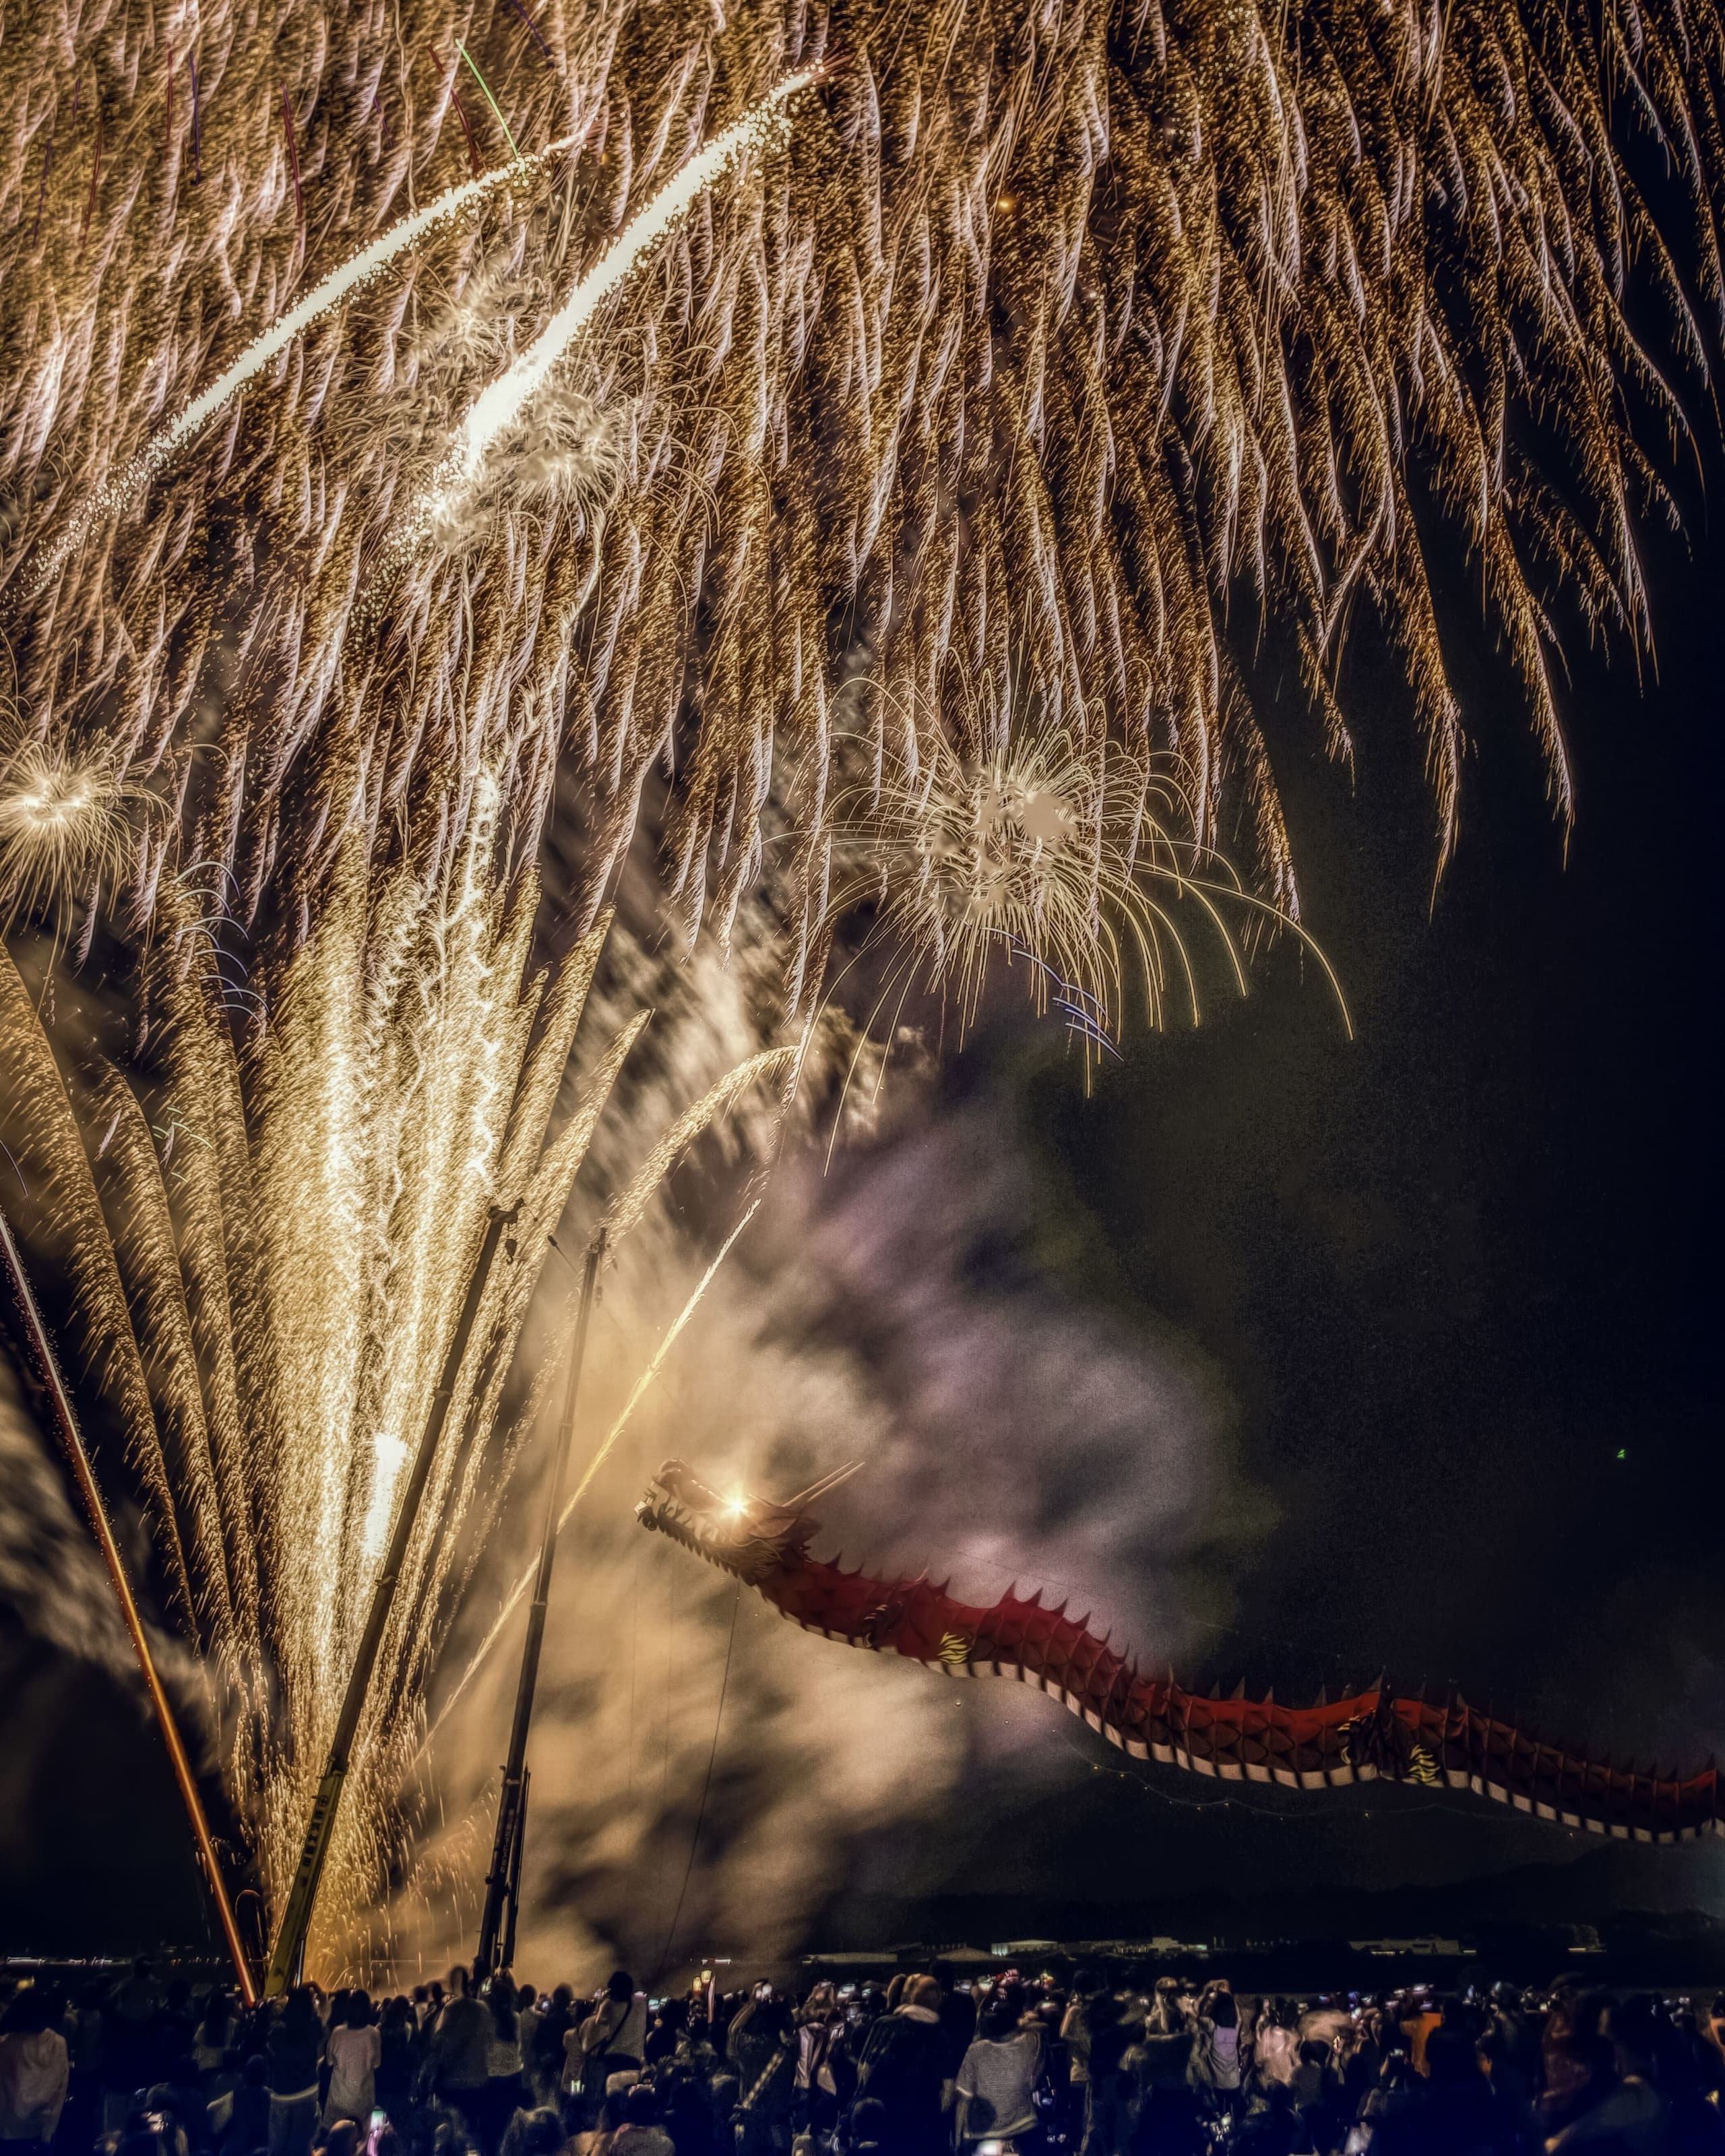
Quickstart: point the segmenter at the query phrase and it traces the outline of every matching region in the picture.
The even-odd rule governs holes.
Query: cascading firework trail
[[[495,814],[481,811],[441,891],[350,877],[290,967],[253,1086],[243,1088],[211,959],[192,920],[165,961],[165,1066],[150,1113],[117,1073],[100,1080],[84,1120],[98,1132],[98,1187],[13,974],[3,1040],[20,1076],[10,1120],[20,1156],[64,1178],[46,1225],[71,1233],[84,1323],[117,1369],[128,1443],[151,1508],[167,1593],[218,1681],[228,1787],[251,1836],[267,1894],[280,1895],[377,1547],[363,1522],[388,1508],[396,1431],[416,1435],[494,1191],[531,1197],[519,1262],[490,1296],[467,1360],[418,1540],[356,1764],[356,1791],[331,1866],[352,1907],[375,1891],[393,1727],[434,1637],[439,1593],[488,1445],[483,1440],[544,1249],[627,1038],[605,1062],[596,1095],[548,1147],[544,1134],[596,952],[590,940],[548,988],[522,982],[527,922],[489,888]],[[544,997],[543,1032],[530,1053],[529,1032]]]
[[[547,974],[527,968],[536,890],[531,877],[510,896],[495,875],[496,788],[481,784],[468,833],[435,888],[344,862],[316,929],[287,964],[254,1065],[238,1061],[213,950],[188,902],[165,899],[154,985],[162,1046],[143,1093],[116,1068],[100,1070],[73,1107],[31,1001],[9,957],[0,962],[0,1073],[6,1083],[8,1142],[29,1191],[25,1215],[40,1247],[64,1246],[80,1322],[146,1501],[163,1594],[208,1674],[226,1786],[271,1907],[280,1907],[393,1511],[397,1479],[424,1422],[490,1206],[520,1202],[505,1255],[487,1279],[395,1602],[328,1866],[326,1952],[377,1899],[398,1846],[397,1791],[419,1738],[424,1683],[539,1404],[510,1389],[514,1354],[555,1229],[644,1011],[593,1061],[582,1094],[553,1129],[553,1116],[606,927],[603,922]],[[783,1075],[788,1050],[746,1060],[673,1123],[608,1209],[612,1239],[626,1235],[677,1155],[752,1084]]]
[[[1549,661],[1548,589],[1635,644],[1648,631],[1634,521],[1671,504],[1637,416],[1681,434],[1717,326],[1722,17],[1716,1],[1299,0],[1293,5],[939,3],[554,13],[542,29],[555,70],[507,8],[454,24],[522,146],[583,135],[583,153],[562,189],[503,189],[293,342],[160,482],[146,515],[107,518],[31,598],[24,564],[275,321],[309,266],[456,175],[445,20],[367,1],[335,23],[275,3],[247,23],[218,8],[175,36],[126,0],[19,24],[0,55],[9,219],[0,255],[9,633],[26,723],[74,756],[100,740],[119,781],[149,780],[189,858],[223,862],[249,921],[282,865],[302,910],[346,837],[438,817],[483,752],[527,830],[558,756],[587,785],[590,898],[625,844],[656,767],[669,887],[688,916],[726,922],[770,856],[789,925],[788,978],[817,993],[834,753],[849,682],[866,676],[875,751],[915,776],[936,733],[978,769],[1024,733],[1070,736],[1091,763],[1090,798],[1176,758],[1201,847],[1223,844],[1271,902],[1291,911],[1295,883],[1272,770],[1225,624],[1260,614],[1291,636],[1335,754],[1353,747],[1334,688],[1351,620],[1373,613],[1401,654],[1448,850],[1465,737],[1431,595],[1429,545],[1469,557],[1491,621],[1522,676],[1560,813],[1572,787]],[[357,599],[492,372],[459,377],[470,295],[512,284],[511,352],[724,119],[833,54],[826,88],[802,104],[788,145],[705,198],[623,290],[567,372],[617,445],[611,493],[499,501],[469,546],[415,559],[377,641],[352,638]],[[200,180],[170,78],[195,59],[201,88]],[[136,849],[130,902],[148,913],[167,837]]]
[[[571,135],[529,159],[521,159],[448,190],[429,205],[399,221],[327,277],[251,344],[213,384],[203,391],[117,476],[98,489],[32,571],[31,595],[39,594],[97,520],[132,505],[177,453],[314,322],[376,276],[394,259],[430,232],[509,182],[523,183],[557,155],[575,146],[576,137]]]
[[[529,348],[475,398],[438,473],[422,528],[410,528],[409,540],[454,514],[461,497],[477,487],[494,445],[516,423],[551,372],[593,318],[603,302],[621,286],[644,256],[683,219],[705,192],[748,152],[783,129],[783,113],[790,99],[815,80],[812,70],[788,78],[691,159],[641,211],[578,285]]]

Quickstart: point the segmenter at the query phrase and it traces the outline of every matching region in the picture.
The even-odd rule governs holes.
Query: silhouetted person
[[[854,2108],[851,2124],[851,2156],[886,2156],[891,2144],[887,2138],[890,2129],[887,2107],[883,2102],[864,2097]]]
[[[501,2144],[500,2156],[559,2156],[567,2138],[560,2113],[550,2107],[516,2111],[506,2128]]]
[[[886,2127],[880,2139],[899,2156],[937,2156],[947,2142],[941,2107],[945,2048],[940,2020],[941,1988],[931,1976],[915,1976],[904,1986],[898,2007],[880,2017],[870,2030],[859,2065],[858,2092],[860,2098],[885,2106]]]
[[[378,2022],[379,2059],[374,2078],[376,2108],[382,2108],[391,2119],[403,2118],[409,2107],[418,2056],[420,2034],[411,2000],[398,1995],[385,2005]]]
[[[543,2011],[535,2017],[531,2038],[531,2054],[526,2062],[542,2102],[555,2102],[563,2075],[566,2037],[575,2024],[572,1988],[565,1983],[556,1985]]]
[[[490,2050],[495,2026],[487,2005],[470,1994],[467,1970],[458,1964],[449,1972],[449,1993],[432,2032],[429,2051],[429,2076],[432,2087],[444,2103],[466,2118],[483,2102],[483,2094],[490,2076]]]
[[[482,2156],[493,2156],[511,2120],[521,2105],[525,2096],[521,2025],[516,1989],[507,1974],[500,1974],[490,1984],[485,2002],[493,2023],[487,2055],[487,2082],[480,2102],[479,2118],[471,2121]]]
[[[110,2131],[123,2127],[134,2108],[136,2093],[155,2077],[157,2030],[165,2007],[165,1997],[149,1958],[141,1957],[134,1963],[130,1974],[116,1986],[110,1996],[106,2017],[104,2071],[106,2090],[105,2125]]]
[[[320,2066],[323,2035],[311,1987],[302,1984],[291,1990],[267,2037],[265,2047],[271,2102],[268,2148],[270,2156],[308,2156],[320,2113]]]
[[[69,2082],[69,2052],[59,2026],[59,2000],[35,1984],[19,1993],[0,2022],[0,2149],[5,2156],[37,2156],[56,2133]]]
[[[333,2004],[324,2050],[330,2072],[321,2117],[326,2131],[342,2118],[367,2125],[376,2101],[376,2072],[381,2056],[381,2039],[367,1994],[361,1989],[342,1993]]]
[[[1041,2032],[1034,2025],[1023,2025],[1010,1999],[991,2000],[982,2011],[976,2039],[968,2048],[956,2077],[957,2126],[960,2148],[973,2148],[980,2141],[1032,2134],[1040,2124],[1034,2098],[1043,2051]]]
[[[318,2156],[359,2156],[363,2145],[362,2129],[358,2123],[351,2118],[342,2118],[328,2125]]]
[[[620,1969],[613,1972],[593,2010],[574,2031],[580,2070],[578,2083],[583,2094],[593,2099],[603,2097],[608,2080],[616,2071],[638,2071],[643,2062],[646,2025],[645,1997],[638,1995],[630,1974]]]
[[[228,2119],[219,2137],[220,2156],[252,2156],[254,2151],[268,2147],[272,2098],[268,2082],[268,2061],[259,2052],[245,2060],[239,2083],[234,2092]]]

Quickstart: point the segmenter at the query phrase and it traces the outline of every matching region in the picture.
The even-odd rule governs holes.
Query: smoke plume
[[[69,1656],[90,1661],[125,1680],[136,1676],[136,1665],[89,1528],[76,1515],[22,1399],[8,1355],[0,1352],[0,1595],[31,1632]]]
[[[601,1974],[617,1954],[647,1979],[709,1953],[785,1954],[836,1912],[861,1868],[890,1894],[924,1858],[1030,1797],[1073,1734],[1055,1707],[1005,1686],[953,1685],[917,1667],[802,1635],[735,1584],[634,1524],[633,1502],[663,1458],[680,1455],[712,1482],[784,1496],[849,1460],[860,1471],[819,1507],[829,1529],[818,1548],[882,1573],[929,1569],[967,1599],[991,1603],[1014,1581],[1074,1597],[1148,1659],[1183,1650],[1182,1619],[1220,1472],[1219,1410],[1206,1378],[1179,1349],[1076,1301],[1036,1253],[1033,1229],[1042,1199],[1000,1099],[943,1112],[902,1079],[888,1085],[891,1128],[858,1133],[823,1173],[824,1145],[790,1147],[760,1214],[713,1283],[562,1540],[530,1758],[531,1784],[518,1971],[535,1979]],[[518,1619],[435,1742],[424,1855],[393,1910],[398,1969],[431,1969],[473,1934],[521,1632]],[[593,1326],[572,1470],[578,1473],[701,1275],[714,1229],[711,1176],[682,1214],[665,1208],[626,1246]],[[751,1044],[747,959],[728,973],[702,957],[649,1034],[679,1095]],[[811,1097],[842,1060],[837,1040],[812,1059]],[[521,1542],[492,1558],[497,1582],[515,1578],[527,1543]],[[874,1097],[873,1072],[846,1096],[863,1113]],[[477,1596],[475,1636],[497,1604]],[[980,1810],[966,1798],[981,1775],[989,1794]]]

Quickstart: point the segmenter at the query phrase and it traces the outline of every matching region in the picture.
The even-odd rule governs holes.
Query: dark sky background
[[[1724,545],[1698,519],[1689,544],[1647,535],[1660,654],[1656,681],[1574,644],[1569,716],[1580,810],[1566,861],[1515,688],[1466,603],[1451,606],[1458,677],[1472,734],[1458,857],[1433,901],[1434,830],[1399,682],[1361,633],[1344,687],[1360,741],[1354,780],[1324,763],[1291,690],[1276,706],[1273,749],[1289,805],[1309,921],[1346,983],[1358,1037],[1343,1040],[1326,993],[1286,944],[1260,967],[1251,998],[1192,1032],[1132,1039],[1086,1098],[1076,1060],[1022,1028],[980,1041],[941,1082],[1010,1101],[1049,1194],[1067,1286],[1123,1317],[1170,1322],[1210,1360],[1236,1407],[1235,1489],[1266,1500],[1275,1522],[1230,1574],[1235,1609],[1201,1671],[1309,1697],[1321,1679],[1450,1680],[1558,1733],[1647,1758],[1706,1754],[1725,1728],[1725,1477],[1717,1404],[1719,1157],[1716,1054]],[[931,1850],[921,1869],[860,1854],[856,1889],[1039,1897],[1048,1921],[1125,1881],[1132,1891],[1339,1887],[1476,1877],[1514,1864],[1570,1862],[1587,1846],[1461,1800],[1219,1808],[1177,1779],[1110,1773],[1062,1726],[1070,1758],[1004,1835]],[[129,1696],[35,1640],[0,1607],[0,1944],[13,1949],[200,1935],[182,1822],[155,1739]],[[1611,1895],[1725,1907],[1725,1862],[1716,1848],[1619,1866]]]
[[[1477,620],[1450,594],[1451,649],[1471,735],[1459,854],[1433,899],[1433,823],[1396,678],[1362,634],[1344,687],[1360,746],[1354,780],[1321,760],[1291,696],[1278,701],[1272,735],[1310,924],[1346,983],[1357,1037],[1343,1039],[1327,994],[1286,946],[1260,968],[1247,1004],[1213,1008],[1201,1029],[1135,1042],[1085,1100],[1065,1060],[1025,1076],[1022,1117],[1066,1207],[1067,1278],[1097,1301],[1171,1321],[1210,1358],[1237,1406],[1237,1488],[1270,1499],[1275,1524],[1229,1573],[1236,1608],[1198,1675],[1302,1698],[1388,1671],[1403,1689],[1450,1683],[1551,1735],[1649,1763],[1703,1759],[1725,1736],[1725,1457],[1719,1411],[1718,824],[1725,547],[1701,518],[1687,544],[1649,535],[1658,678],[1572,644],[1574,680],[1564,697],[1580,808],[1565,855],[1513,683]],[[1081,1743],[1034,1823],[974,1856],[947,1887],[1106,1900],[1111,1893],[1252,1893],[1469,1881],[1522,1866],[1590,1864],[1541,1894],[1546,1909],[1701,1906],[1725,1918],[1725,1849],[1622,1853],[1458,1799],[1355,1792],[1348,1801],[1194,1806],[1189,1782],[1114,1773],[1105,1755]]]

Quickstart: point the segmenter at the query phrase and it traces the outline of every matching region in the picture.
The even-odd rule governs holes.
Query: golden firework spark
[[[150,1083],[99,1087],[100,1188],[27,996],[2,998],[46,1232],[64,1229],[90,1345],[152,1513],[161,1593],[200,1645],[217,1689],[232,1789],[279,1894],[383,1532],[493,1196],[522,1199],[516,1256],[488,1286],[388,1640],[329,1876],[357,1907],[387,1866],[393,1790],[462,1559],[501,1483],[488,1445],[543,1250],[632,1034],[625,1028],[569,1116],[553,1114],[598,947],[591,937],[542,983],[529,971],[536,853],[560,776],[582,798],[589,910],[655,798],[673,901],[726,930],[780,834],[789,1002],[815,1003],[833,913],[865,896],[966,1014],[1005,957],[1100,1036],[1139,972],[1153,1016],[1187,973],[1174,901],[1207,914],[1234,960],[1235,906],[1296,919],[1294,872],[1271,767],[1230,638],[1241,604],[1287,636],[1337,756],[1354,747],[1335,688],[1352,622],[1372,614],[1399,653],[1432,776],[1440,858],[1452,843],[1464,730],[1433,603],[1429,545],[1464,556],[1522,680],[1559,814],[1570,799],[1547,598],[1560,588],[1593,629],[1646,635],[1635,517],[1670,506],[1637,417],[1678,430],[1717,312],[1725,16],[1717,0],[1650,0],[1597,12],[1560,0],[1173,0],[1137,5],[601,6],[547,24],[548,69],[501,8],[465,23],[460,49],[520,160],[485,176],[426,0],[203,7],[195,18],[69,3],[23,12],[0,44],[0,589],[18,710],[49,716],[0,773],[0,900],[10,911],[104,888],[149,927]],[[241,1065],[220,954],[253,928],[264,1031]],[[437,334],[500,266],[519,314],[490,344]],[[1657,210],[1639,191],[1630,130],[1663,148],[1671,172]],[[403,547],[441,496],[465,503],[452,546]],[[126,803],[146,786],[165,827],[128,846]],[[221,919],[197,915],[179,860],[221,887]],[[757,127],[834,51],[786,127]],[[1568,434],[1558,474],[1536,452],[1554,413]],[[1224,828],[1250,834],[1236,879],[1214,850]]]
[[[21,915],[59,910],[79,898],[95,903],[99,890],[124,870],[133,840],[123,793],[110,762],[99,754],[76,752],[63,742],[31,737],[0,753],[0,927],[9,926]]]
[[[167,904],[151,970],[162,1046],[143,1097],[116,1071],[95,1085],[85,1115],[99,1157],[95,1182],[33,1005],[18,981],[0,999],[0,1050],[21,1079],[8,1137],[36,1203],[38,1232],[64,1240],[99,1379],[127,1428],[169,1586],[209,1678],[230,1795],[249,1830],[267,1900],[278,1907],[295,1860],[396,1505],[398,1479],[424,1424],[492,1205],[520,1205],[510,1240],[485,1284],[392,1612],[326,1875],[323,1962],[382,1888],[398,1842],[398,1789],[418,1740],[424,1686],[532,1414],[500,1430],[515,1353],[549,1245],[643,1012],[596,1058],[582,1095],[561,1118],[555,1112],[606,929],[603,922],[547,975],[527,963],[537,884],[500,878],[499,790],[483,778],[436,883],[345,860],[315,927],[271,984],[261,1041],[245,1065],[236,1054],[211,935],[182,895]],[[612,1200],[612,1237],[625,1235],[677,1156],[750,1085],[782,1075],[786,1051],[745,1064],[675,1122]]]
[[[449,451],[439,466],[423,513],[427,531],[460,516],[463,500],[480,486],[497,444],[516,429],[551,373],[608,298],[624,285],[643,258],[678,226],[706,192],[751,151],[785,136],[784,112],[790,101],[815,78],[810,70],[787,78],[688,162],[633,219],[592,270],[583,275],[544,330],[498,378],[486,386],[470,404]]]
[[[399,228],[403,203],[472,187],[442,14],[366,0],[330,21],[273,0],[244,23],[218,2],[177,32],[151,16],[30,13],[1,48],[0,477],[16,565],[130,470],[211,379],[247,383],[177,454],[142,517],[105,518],[31,596],[6,572],[20,703],[113,754],[116,778],[156,773],[213,723],[223,749],[184,790],[187,858],[223,862],[251,920],[278,863],[327,857],[329,834],[357,819],[370,838],[487,760],[526,829],[559,757],[587,789],[590,891],[602,887],[660,765],[673,886],[689,914],[730,918],[775,829],[798,836],[785,905],[797,947],[814,933],[846,683],[875,682],[878,761],[924,762],[886,715],[949,731],[968,766],[1009,749],[961,737],[960,671],[996,710],[1108,737],[1145,765],[1176,758],[1199,838],[1243,829],[1252,888],[1286,909],[1294,873],[1273,776],[1228,627],[1284,632],[1338,757],[1355,746],[1336,687],[1351,624],[1373,617],[1399,654],[1433,780],[1440,856],[1452,841],[1465,732],[1432,596],[1430,549],[1471,565],[1485,613],[1520,673],[1560,814],[1571,798],[1547,599],[1560,588],[1594,629],[1645,638],[1636,516],[1670,506],[1636,415],[1680,434],[1720,301],[1718,198],[1725,22],[1717,0],[1654,0],[1599,12],[1558,0],[1168,0],[1161,6],[895,6],[595,8],[544,26],[549,68],[511,10],[480,11],[461,43],[521,151],[579,137],[539,186],[497,187],[279,346],[304,281],[339,274],[357,234]],[[620,422],[605,513],[579,487],[490,516],[475,543],[416,556],[377,646],[353,650],[356,602],[431,481],[388,415],[429,393],[426,322],[500,254],[548,297],[508,341],[523,357],[643,213],[744,114],[831,50],[843,60],[797,107],[786,146],[727,174],[609,295],[579,393]],[[1671,174],[1656,205],[1641,192],[1631,139],[1660,148]],[[1557,469],[1540,454],[1555,414],[1566,434]],[[489,377],[473,376],[459,408],[482,409]]]
[[[512,163],[448,190],[352,255],[248,346],[215,382],[205,389],[119,474],[96,489],[33,570],[32,592],[44,589],[98,520],[116,514],[138,500],[183,448],[314,323],[376,277],[400,254],[506,184],[520,184],[556,156],[576,146],[573,135],[542,151],[531,162],[521,158],[511,141]]]
[[[1174,774],[1150,770],[1098,736],[1087,744],[1067,732],[1024,729],[1006,734],[1007,749],[988,760],[968,764],[940,732],[918,729],[922,766],[914,773],[898,765],[835,793],[829,918],[835,928],[865,905],[875,910],[872,933],[893,955],[880,1002],[903,1004],[918,985],[955,1003],[960,1036],[974,1023],[988,979],[1016,966],[1039,1011],[1055,1005],[1089,1053],[1111,1046],[1126,1013],[1131,980],[1138,981],[1147,1023],[1161,1025],[1176,993],[1197,1021],[1201,993],[1184,927],[1196,917],[1210,932],[1235,989],[1246,991],[1240,931],[1273,924],[1302,937],[1342,1003],[1334,973],[1295,920],[1252,896],[1219,856],[1198,839],[1189,798]]]

